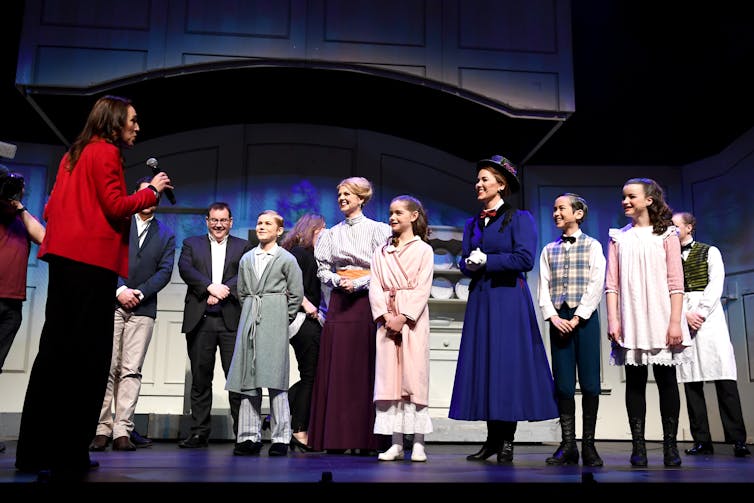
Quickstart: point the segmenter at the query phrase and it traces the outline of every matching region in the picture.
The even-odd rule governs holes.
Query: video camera
[[[22,197],[25,184],[24,176],[19,173],[11,172],[4,166],[0,165],[0,199],[5,200],[15,200],[20,201]]]
[[[24,177],[20,173],[12,172],[6,167],[0,164],[0,200],[15,200],[20,201],[23,194],[25,183]],[[0,157],[12,159],[15,157],[16,149],[15,145],[3,142],[0,142]]]

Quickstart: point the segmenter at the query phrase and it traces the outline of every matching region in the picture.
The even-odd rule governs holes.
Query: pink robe
[[[386,335],[386,330],[382,321],[378,322],[376,338],[376,364],[374,390],[374,401],[385,400],[397,401],[404,399],[419,405],[428,406],[429,382],[429,342],[430,328],[428,303],[434,268],[434,253],[430,245],[417,237],[399,248],[388,244],[376,250],[371,263],[371,277],[369,296],[373,319],[377,320],[388,312],[404,314],[410,321],[404,325],[402,332],[402,342],[398,344]]]

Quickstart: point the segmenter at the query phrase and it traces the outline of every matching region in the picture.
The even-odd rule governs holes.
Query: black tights
[[[645,419],[646,413],[646,388],[648,377],[648,365],[625,365],[626,379],[626,389],[625,402],[629,418]],[[653,374],[658,388],[661,417],[678,418],[680,413],[680,400],[675,367],[666,365],[652,365]]]

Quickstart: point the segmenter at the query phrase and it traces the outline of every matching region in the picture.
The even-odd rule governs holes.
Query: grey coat
[[[238,282],[238,293],[242,308],[234,352],[225,388],[230,391],[254,396],[260,388],[287,390],[289,386],[289,345],[288,326],[301,306],[304,295],[302,273],[294,256],[286,250],[279,247],[259,278],[255,268],[256,247],[243,255],[239,263]]]

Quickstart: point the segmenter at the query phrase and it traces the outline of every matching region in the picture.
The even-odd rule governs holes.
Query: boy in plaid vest
[[[597,310],[604,286],[606,262],[600,242],[583,233],[579,227],[586,217],[588,209],[586,201],[575,193],[563,193],[556,198],[553,209],[553,221],[563,235],[545,246],[540,256],[538,301],[544,319],[549,322],[552,368],[556,389],[562,434],[562,442],[552,456],[545,460],[548,465],[578,464],[579,454],[575,437],[575,393],[577,372],[582,395],[582,416],[583,428],[581,457],[584,466],[602,466],[603,462],[594,446],[595,430],[600,391],[600,324]]]

